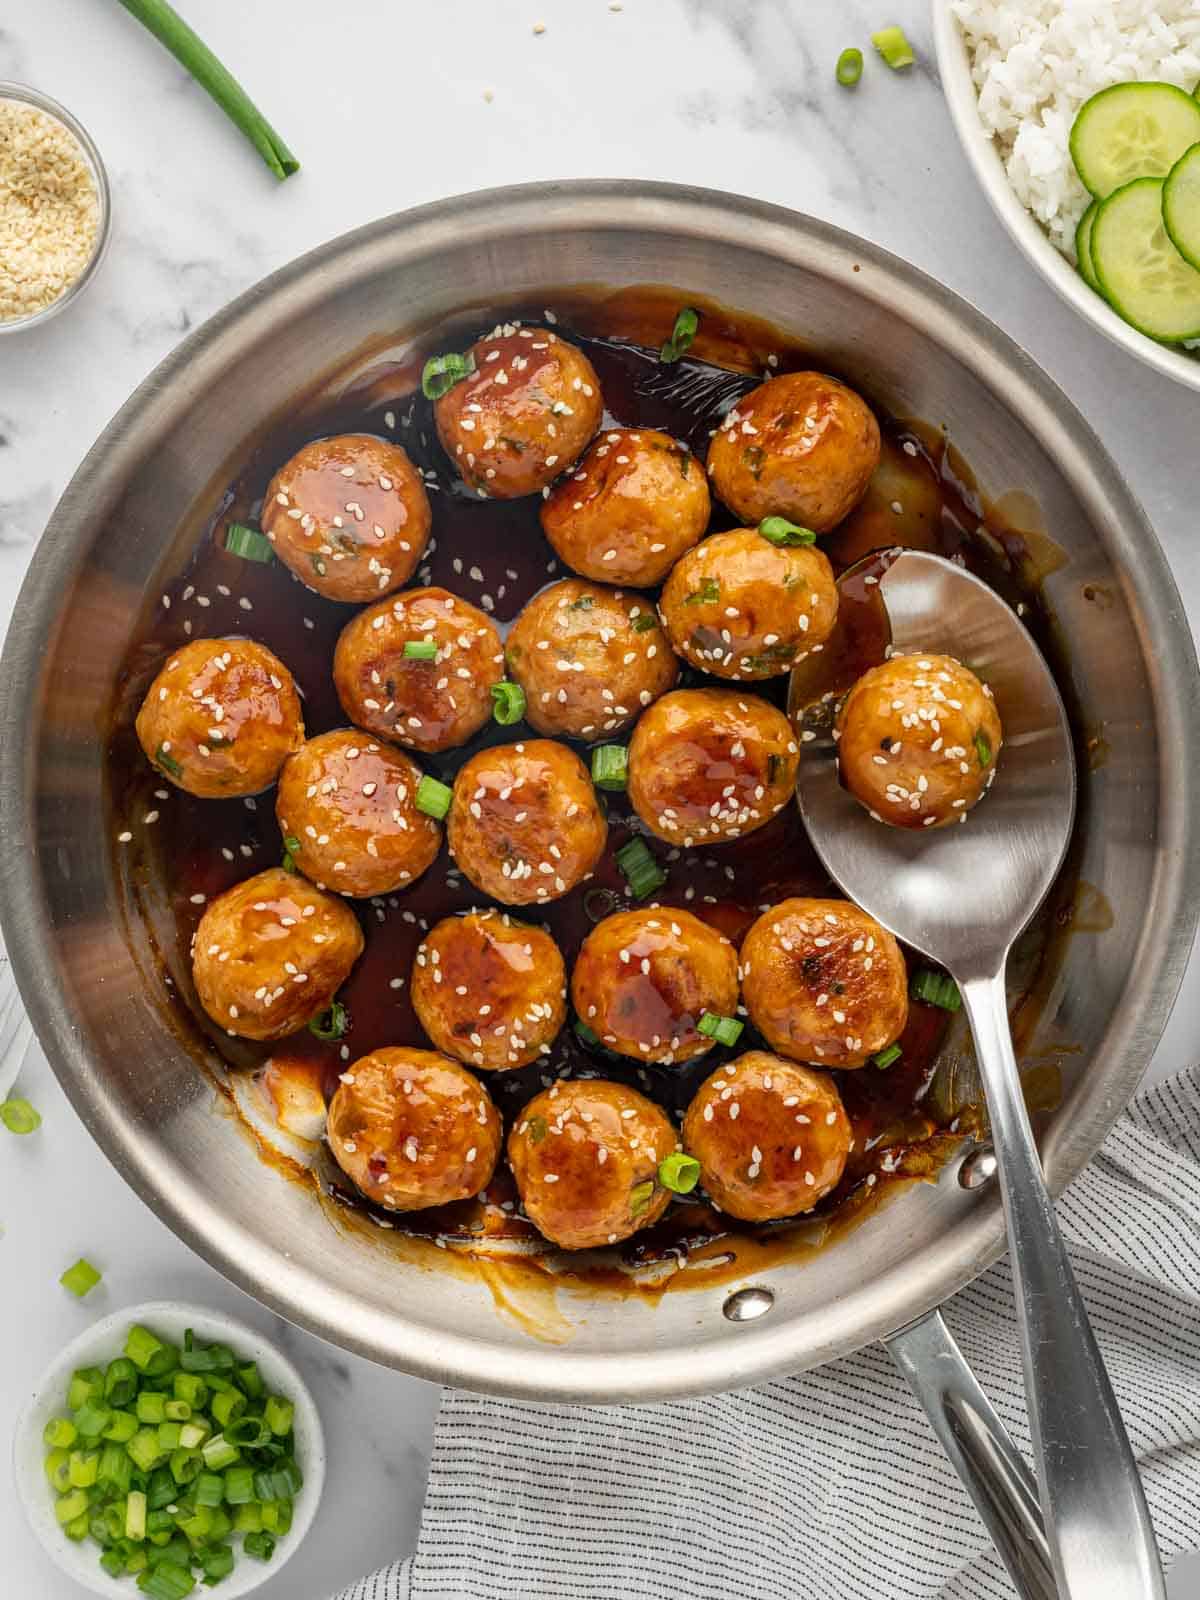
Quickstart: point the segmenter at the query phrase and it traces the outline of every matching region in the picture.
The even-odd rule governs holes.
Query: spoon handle
[[[1026,1401],[1043,1513],[1062,1600],[1166,1600],[1162,1567],[1135,1459],[1060,1235],[1029,1122],[1011,1038],[1003,971],[960,983],[986,1094],[1007,1226],[1025,1378]]]

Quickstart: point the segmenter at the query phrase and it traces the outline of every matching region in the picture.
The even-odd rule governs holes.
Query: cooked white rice
[[[968,43],[982,122],[1000,145],[1010,182],[1021,201],[1045,227],[1055,245],[1074,260],[1074,232],[1089,198],[1075,171],[1067,142],[1078,107],[1096,91],[1123,80],[1169,81],[1191,92],[1200,78],[1200,0],[992,0],[950,0]]]

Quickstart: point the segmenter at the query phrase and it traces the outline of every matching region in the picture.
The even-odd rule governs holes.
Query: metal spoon
[[[993,788],[962,826],[912,831],[878,823],[838,782],[830,696],[806,715],[797,784],[800,808],[816,851],[845,893],[903,941],[946,968],[957,981],[973,1034],[990,1119],[1010,1246],[1032,1443],[1055,1576],[1063,1600],[1165,1600],[1162,1569],[1138,1471],[1059,1231],[1028,1119],[1008,1021],[1004,974],[1010,949],[1046,894],[1064,858],[1072,830],[1076,783],[1068,718],[1050,671],[1019,618],[993,590],[952,562],[921,552],[903,551],[878,576],[896,652],[939,651],[966,661],[992,687],[1005,731]]]

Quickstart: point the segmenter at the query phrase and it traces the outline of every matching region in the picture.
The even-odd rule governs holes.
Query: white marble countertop
[[[944,108],[931,62],[926,0],[845,0],[630,0],[617,11],[605,0],[432,0],[425,5],[316,0],[179,0],[190,21],[249,88],[303,161],[302,174],[279,186],[210,103],[113,0],[44,0],[7,10],[0,23],[0,77],[35,84],[72,108],[98,141],[114,186],[114,242],[100,278],[76,307],[37,331],[0,341],[0,622],[6,622],[50,509],[101,426],[179,337],[271,269],[348,228],[426,200],[491,185],[543,178],[631,176],[704,183],[808,211],[872,238],[932,273],[987,311],[1056,377],[1091,420],[1141,496],[1172,562],[1192,621],[1200,620],[1200,564],[1193,555],[1200,477],[1195,398],[1125,358],[1075,318],[1025,266],[973,184]],[[266,1600],[321,1600],[338,1584],[409,1548],[416,1529],[435,1390],[341,1354],[271,1318],[180,1244],[117,1178],[71,1111],[36,1051],[21,1084],[45,1116],[38,1136],[4,1140],[0,1158],[0,1269],[6,1287],[0,1333],[0,1434],[7,1438],[16,1409],[46,1358],[94,1316],[141,1298],[179,1296],[227,1307],[277,1334],[313,1381],[330,1433],[332,1471],[324,1513],[299,1562],[261,1590]],[[67,1600],[80,1592],[49,1565],[22,1525],[11,1493],[0,1496],[0,1589],[14,1600]],[[873,68],[853,96],[833,83],[836,55],[888,19],[904,24],[923,59],[907,76]],[[1200,965],[1195,961],[1153,1069],[1157,1076],[1192,1059],[1200,1004]],[[81,1253],[105,1270],[104,1284],[80,1305],[57,1286],[58,1274]],[[1172,1592],[1195,1594],[1200,1567],[1176,1573]]]

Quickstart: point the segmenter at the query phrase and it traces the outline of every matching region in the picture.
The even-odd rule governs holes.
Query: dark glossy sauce
[[[141,757],[131,726],[141,696],[167,652],[191,638],[245,633],[268,645],[288,664],[303,694],[309,736],[346,724],[330,678],[334,644],[355,609],[310,594],[280,564],[258,565],[224,553],[218,538],[229,519],[255,522],[267,483],[279,465],[309,438],[342,431],[373,432],[402,444],[426,475],[433,508],[433,540],[414,583],[437,583],[490,612],[503,634],[529,597],[564,573],[540,532],[537,499],[484,501],[459,486],[436,440],[429,403],[413,388],[427,352],[464,346],[489,326],[455,323],[422,340],[419,351],[363,367],[334,399],[316,399],[263,434],[240,477],[226,490],[184,570],[171,580],[130,655],[118,693],[111,743],[115,834],[127,827],[135,837],[119,858],[138,916],[145,919],[176,1003],[231,1067],[253,1067],[272,1052],[216,1030],[196,1004],[188,962],[190,939],[207,901],[282,857],[272,791],[251,800],[198,800],[158,780]],[[647,292],[609,299],[557,296],[561,334],[582,344],[601,378],[607,424],[652,426],[684,439],[701,459],[723,412],[770,371],[779,372],[823,364],[762,325],[708,307],[695,352],[724,364],[694,358],[664,367],[656,353],[680,297]],[[990,526],[968,474],[939,435],[882,415],[885,458],[863,504],[824,545],[838,573],[883,546],[911,545],[960,559],[1024,611],[1045,643],[1036,589],[1020,572],[1023,546],[1006,528]],[[301,1032],[274,1050],[319,1063],[328,1097],[348,1061],[381,1045],[429,1045],[409,1005],[408,978],[420,935],[439,918],[485,901],[457,874],[444,846],[434,866],[404,893],[352,904],[363,922],[367,948],[341,994],[352,1023],[340,1046]],[[843,1181],[816,1213],[831,1220],[852,1214],[881,1182],[931,1173],[948,1148],[945,1098],[930,1095],[949,1018],[943,1011],[914,1002],[896,1066],[836,1074],[856,1140]],[[654,840],[650,846],[670,874],[660,902],[685,907],[737,940],[761,909],[787,896],[837,894],[811,850],[795,809],[744,840],[683,855]],[[548,1058],[528,1068],[485,1077],[506,1120],[555,1076],[604,1076],[635,1084],[679,1118],[701,1080],[725,1057],[762,1044],[749,1026],[734,1052],[718,1048],[690,1066],[640,1066],[583,1045],[568,1025]],[[614,854],[640,826],[623,795],[608,794],[609,845],[592,882],[548,907],[512,911],[544,924],[558,942],[570,969],[582,939],[605,911],[629,905]],[[699,1204],[685,1203],[622,1247],[623,1262],[677,1261],[727,1235],[760,1242],[784,1235],[794,1223],[745,1228]],[[511,1178],[501,1170],[484,1199],[435,1212],[374,1217],[381,1225],[420,1235],[470,1239],[533,1234],[516,1213]],[[885,638],[875,600],[859,575],[844,588],[841,643],[831,646],[822,670],[847,681],[880,658]],[[489,728],[467,747],[419,761],[444,782],[480,747],[537,735],[522,724]],[[371,1211],[330,1162],[319,1174],[327,1194],[355,1211]],[[786,703],[787,679],[753,686],[779,705]],[[587,1271],[598,1287],[612,1279],[611,1263]],[[735,522],[715,503],[712,532]],[[681,684],[712,682],[685,668]],[[540,309],[525,308],[526,321],[542,321]]]

